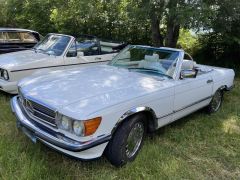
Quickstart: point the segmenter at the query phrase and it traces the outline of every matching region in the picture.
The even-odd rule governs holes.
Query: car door
[[[77,50],[76,47],[76,42],[74,42],[69,49],[64,58],[65,65],[65,68],[70,68],[78,66],[88,66],[96,64],[106,64],[117,54],[100,54],[98,47],[94,47],[90,49],[86,52],[82,52]]]
[[[210,102],[213,89],[213,82],[212,78],[209,73],[198,73],[198,75],[194,78],[185,78],[183,79],[179,78],[175,83],[175,87],[174,108],[174,113],[173,120],[179,119],[180,118],[207,105]]]
[[[92,63],[103,64],[107,64],[110,60],[111,62],[112,58],[117,54],[115,53],[111,53],[113,54],[104,54],[94,55],[88,56],[84,56],[86,62],[91,64]]]

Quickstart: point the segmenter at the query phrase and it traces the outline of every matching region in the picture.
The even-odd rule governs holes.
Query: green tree
[[[2,21],[0,21],[2,27],[3,26],[10,27],[27,28],[31,29],[36,30],[44,34],[55,31],[54,25],[51,21],[50,16],[55,3],[54,1],[46,0],[36,0],[32,1],[24,0],[21,1],[17,0],[6,0],[5,2],[1,3],[1,7],[4,9],[0,11],[3,15]]]
[[[211,19],[210,24],[204,26],[206,31],[200,35],[200,42],[201,48],[196,54],[197,59],[204,63],[216,65],[226,67],[231,67],[236,69],[240,69],[240,33],[239,35],[240,29],[240,1],[236,0],[228,1],[230,0],[216,0],[214,5],[209,6],[215,14]]]

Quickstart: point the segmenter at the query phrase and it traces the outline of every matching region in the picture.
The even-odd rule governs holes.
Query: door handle
[[[207,83],[208,84],[213,82],[213,80],[208,80]]]
[[[98,57],[96,58],[94,59],[96,60],[100,60],[102,59]]]

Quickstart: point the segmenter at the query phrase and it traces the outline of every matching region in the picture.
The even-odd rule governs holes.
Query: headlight
[[[85,129],[83,121],[74,121],[73,126],[73,132],[78,136],[83,136],[84,135],[84,131]]]
[[[8,70],[7,72],[7,70],[3,70],[2,68],[1,72],[2,70],[1,75],[4,79],[5,80],[9,80]]]
[[[60,125],[63,130],[71,130],[72,126],[72,120],[69,118],[65,116],[62,116],[61,123]]]
[[[92,119],[86,120],[75,120],[71,118],[67,117],[63,115],[62,115],[59,121],[58,126],[60,129],[65,130],[69,132],[78,136],[88,136],[93,134],[94,133],[95,133],[101,122],[102,117],[97,117]]]

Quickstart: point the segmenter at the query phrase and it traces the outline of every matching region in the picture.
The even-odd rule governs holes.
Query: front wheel
[[[223,98],[223,93],[220,89],[218,90],[217,90],[212,98],[211,102],[210,103],[207,107],[208,114],[209,113],[213,113],[217,112],[220,108],[222,104]]]
[[[105,154],[107,158],[111,163],[112,164],[118,167],[123,165],[130,161],[133,161],[136,157],[143,144],[143,140],[145,133],[145,117],[143,114],[139,114],[130,118],[124,122],[120,126],[115,133],[113,137],[109,143],[105,151]]]

